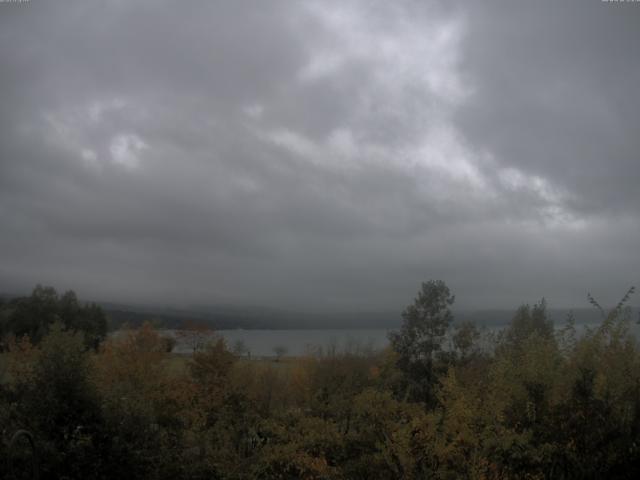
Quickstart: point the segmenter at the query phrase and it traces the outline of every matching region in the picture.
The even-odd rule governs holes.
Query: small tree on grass
[[[249,355],[249,350],[246,345],[244,341],[241,339],[237,339],[234,344],[232,351],[236,356],[240,357],[246,354]]]
[[[278,345],[273,348],[273,352],[275,353],[276,357],[276,361],[280,361],[280,359],[288,353],[288,349],[284,346],[282,345]]]
[[[176,332],[176,338],[194,353],[201,350],[205,345],[213,336],[214,331],[208,324],[200,322],[190,321],[185,321],[181,329]]]

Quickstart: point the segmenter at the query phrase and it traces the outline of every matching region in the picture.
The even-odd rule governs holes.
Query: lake
[[[395,329],[270,329],[260,330],[231,329],[227,330],[216,330],[215,334],[222,336],[225,340],[229,349],[233,349],[236,342],[241,341],[252,356],[262,357],[275,356],[274,348],[283,347],[286,352],[285,355],[298,356],[317,352],[319,348],[326,352],[329,348],[339,352],[347,350],[352,352],[367,349],[379,350],[385,348],[388,344],[388,332]],[[180,353],[192,353],[192,347],[182,340],[175,330],[162,330],[160,334],[171,336],[178,340],[173,352]],[[480,344],[487,348],[490,344],[492,335],[497,333],[505,326],[492,326],[481,328],[484,333]],[[575,325],[578,336],[588,327],[595,328],[598,324],[597,323]],[[629,325],[636,338],[640,338],[640,327],[634,322]],[[564,324],[558,324],[555,328],[562,328]],[[443,348],[447,348],[447,340]]]
[[[238,341],[242,341],[252,356],[275,356],[274,348],[283,347],[286,351],[286,355],[298,356],[316,352],[320,347],[325,351],[334,347],[337,351],[371,349],[382,349],[388,344],[387,335],[388,329],[312,329],[260,330],[230,329],[232,330],[217,330],[215,334],[222,336],[231,350]],[[173,352],[180,353],[191,353],[191,347],[185,342],[181,341],[180,337],[175,330],[164,330],[161,334],[171,336],[179,340]]]

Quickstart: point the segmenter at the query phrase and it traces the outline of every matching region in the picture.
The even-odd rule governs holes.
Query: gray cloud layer
[[[74,288],[86,298],[167,303],[246,303],[312,309],[396,309],[409,302],[422,279],[444,278],[467,307],[512,306],[544,295],[556,306],[581,306],[587,289],[611,302],[638,278],[640,218],[639,61],[640,5],[599,2],[326,2],[84,2],[32,2],[0,5],[0,288],[14,292],[39,282]]]

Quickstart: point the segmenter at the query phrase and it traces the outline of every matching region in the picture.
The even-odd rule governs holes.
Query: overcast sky
[[[462,307],[513,307],[545,296],[553,307],[584,307],[588,290],[605,303],[614,303],[640,275],[640,3],[581,1],[270,1],[33,1],[0,4],[0,291],[22,293],[39,283],[75,289],[83,299],[180,305],[207,304],[245,304],[321,310],[400,309],[413,298],[422,280],[445,279]]]

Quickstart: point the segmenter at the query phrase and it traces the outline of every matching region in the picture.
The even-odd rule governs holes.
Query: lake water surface
[[[217,330],[215,334],[222,336],[231,350],[238,341],[242,341],[252,356],[275,356],[275,347],[283,347],[286,351],[286,355],[297,356],[315,352],[320,348],[324,351],[334,348],[338,351],[361,349],[383,349],[387,344],[387,329],[319,329],[257,330],[231,329],[233,330]],[[173,352],[180,353],[190,353],[190,346],[184,342],[180,341],[180,336],[174,331],[168,330],[164,333],[174,337],[179,340]]]
[[[275,356],[275,348],[284,347],[285,355],[298,356],[318,352],[318,348],[325,352],[333,349],[338,352],[348,351],[377,350],[385,348],[388,344],[388,333],[394,329],[304,329],[258,330],[231,329],[215,331],[215,335],[219,335],[224,338],[229,349],[233,349],[236,342],[241,341],[252,356],[262,357]],[[162,334],[172,336],[178,340],[173,352],[180,353],[191,353],[193,347],[182,340],[175,330],[164,330]],[[485,347],[491,344],[491,337],[499,332],[505,326],[492,326],[479,329],[483,332],[481,343]],[[595,328],[598,324],[578,324],[575,331],[579,336],[587,328]],[[636,338],[640,338],[640,326],[634,322],[629,325]],[[562,328],[564,324],[559,324],[555,328]],[[445,341],[445,350],[449,342]]]

